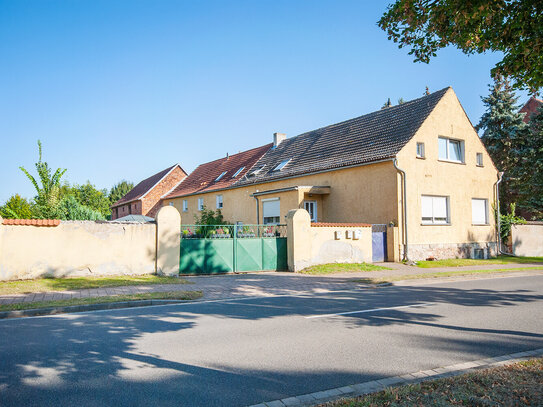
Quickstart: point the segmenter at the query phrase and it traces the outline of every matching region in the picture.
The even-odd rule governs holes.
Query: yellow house
[[[496,254],[497,229],[493,210],[499,174],[451,87],[424,97],[289,138],[275,132],[274,143],[201,165],[163,198],[163,205],[173,205],[180,211],[183,224],[190,224],[203,208],[220,209],[226,220],[233,223],[254,224],[284,223],[287,211],[301,207],[309,211],[312,222],[392,224],[398,227],[397,251],[405,258],[416,260],[429,258],[486,257]]]

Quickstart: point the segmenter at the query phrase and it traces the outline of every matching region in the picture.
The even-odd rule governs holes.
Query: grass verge
[[[352,264],[346,263],[331,263],[325,264],[312,266],[304,269],[299,272],[305,274],[317,275],[338,273],[357,272],[377,271],[382,270],[390,270],[390,268],[366,263],[356,263]]]
[[[531,267],[508,268],[502,269],[476,270],[463,270],[443,272],[413,274],[399,275],[387,277],[375,278],[363,278],[354,280],[352,281],[367,284],[378,284],[397,281],[417,279],[426,279],[447,277],[464,276],[483,274],[505,273],[510,272],[516,272],[534,270],[538,270],[542,267],[533,266]]]
[[[181,300],[186,301],[201,298],[203,294],[201,291],[170,291],[166,292],[157,292],[136,294],[107,296],[96,297],[78,298],[37,302],[17,303],[0,305],[0,311],[11,311],[20,310],[72,306],[77,305],[85,305],[118,302],[144,300],[155,300],[159,299],[166,300]]]
[[[373,394],[321,404],[320,407],[351,407],[384,406],[404,407],[411,406],[498,406],[543,405],[543,358],[536,358],[524,362],[520,362],[507,366],[481,370],[451,378],[438,379],[417,384],[403,386],[392,388]]]
[[[40,292],[73,290],[138,285],[173,284],[188,284],[188,281],[180,278],[151,275],[143,275],[139,276],[123,276],[101,277],[45,278],[40,279],[0,282],[0,295],[18,294]]]
[[[539,263],[543,263],[543,257],[524,257],[502,256],[496,258],[486,259],[449,259],[430,261],[418,261],[416,266],[423,268],[448,267],[477,266],[484,265],[507,264],[518,264]]]

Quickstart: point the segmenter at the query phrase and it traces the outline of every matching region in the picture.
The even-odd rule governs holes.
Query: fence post
[[[175,276],[179,276],[180,258],[181,230],[181,217],[178,210],[172,206],[165,206],[160,209],[156,216],[156,223],[157,227],[156,236],[156,273],[160,275]]]
[[[310,233],[311,221],[309,213],[304,209],[293,209],[288,212],[286,217],[287,221],[287,259],[289,271],[295,272],[300,271],[309,260],[311,256],[311,242]]]

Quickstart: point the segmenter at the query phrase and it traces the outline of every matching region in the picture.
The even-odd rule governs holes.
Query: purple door
[[[386,254],[387,250],[386,241],[386,225],[372,225],[372,262],[382,262],[386,261]]]

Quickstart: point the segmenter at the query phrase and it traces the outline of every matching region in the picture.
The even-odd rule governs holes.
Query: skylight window
[[[278,164],[273,170],[273,172],[277,171],[281,171],[290,161],[292,159],[290,159],[282,161],[280,164]]]
[[[233,174],[232,178],[236,178],[244,169],[246,167],[242,167],[240,168]]]
[[[226,171],[222,172],[215,180],[215,182],[216,182],[223,178],[223,176],[228,172]]]

